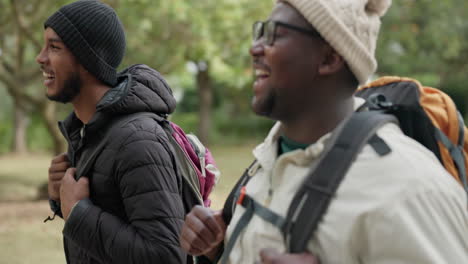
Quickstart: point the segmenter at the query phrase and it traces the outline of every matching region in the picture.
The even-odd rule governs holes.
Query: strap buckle
[[[236,203],[236,204],[241,205],[242,205],[242,203],[245,197],[246,193],[246,188],[244,185],[240,190],[239,198],[238,199]]]

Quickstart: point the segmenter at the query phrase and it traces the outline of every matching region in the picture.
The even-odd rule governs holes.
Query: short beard
[[[58,94],[54,95],[46,95],[49,100],[58,102],[63,103],[68,103],[72,101],[80,92],[82,83],[81,79],[78,73],[72,73],[70,77],[64,83],[63,88]]]
[[[256,98],[254,96],[252,103],[252,107],[254,112],[258,115],[270,118],[273,118],[272,114],[276,104],[276,94],[274,93],[269,93],[266,97],[262,102],[255,102]],[[259,109],[256,108],[254,104],[261,104],[257,106]]]

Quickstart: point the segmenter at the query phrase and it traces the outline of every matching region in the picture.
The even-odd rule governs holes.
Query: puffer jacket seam
[[[159,192],[172,194],[176,195],[180,195],[178,193],[163,189],[160,190],[155,190],[147,191],[139,193],[130,196],[124,197],[122,197],[123,199],[124,200],[132,198],[138,196],[150,193],[156,192],[161,193]]]
[[[147,133],[156,138],[160,138],[162,136],[166,134],[164,130],[160,124],[154,119],[136,119],[138,120],[134,120],[126,125],[126,126],[120,128],[128,128],[133,130],[130,132],[139,132],[143,134]],[[155,125],[151,130],[147,129],[137,129],[135,125],[136,121],[145,121],[147,120],[153,120],[155,124]],[[127,142],[127,141],[129,137],[128,136],[122,145],[126,145],[133,142],[134,141],[131,141]],[[144,138],[142,139],[135,139],[138,140],[150,140],[150,138]],[[134,134],[129,135],[134,137]]]
[[[141,71],[138,73],[134,73],[134,76],[142,76],[142,72],[156,78],[159,82],[157,86],[158,90],[158,92],[156,92],[160,97],[169,110],[169,107],[168,98],[167,98],[164,96],[160,96],[159,89],[163,89],[163,88],[169,91],[170,89],[169,85],[166,82],[159,72],[156,71],[154,72],[147,68],[143,67],[139,68]],[[153,89],[148,85],[146,85],[142,83],[143,86],[149,89]],[[162,85],[163,87],[160,86]],[[167,111],[170,112],[172,111]]]
[[[168,168],[172,168],[172,166],[163,164],[160,164],[156,162],[151,162],[149,163],[139,164],[128,168],[123,171],[122,170],[122,174],[125,174],[135,169],[145,167],[154,165],[158,167]],[[160,144],[159,141],[158,144]]]
[[[163,220],[172,220],[170,219],[179,220],[183,220],[185,219],[174,216],[157,216],[159,217],[154,217],[150,219],[142,218],[135,218],[131,219],[132,223],[134,221],[146,221]]]
[[[118,148],[117,147],[117,152],[119,152],[123,150],[121,149],[132,143],[145,140],[152,141],[159,143],[161,142],[157,141],[162,137],[163,133],[158,133],[157,126],[161,127],[162,130],[162,128],[156,120],[152,119],[147,119],[149,120],[153,120],[155,124],[154,130],[152,131],[137,129],[135,125],[132,123],[139,122],[145,122],[145,119],[136,119],[122,127],[119,128],[122,129],[131,129],[131,131],[129,131],[127,136],[120,142],[122,142]],[[147,133],[155,137],[153,138],[138,138],[134,140],[130,141],[127,140],[133,136],[137,136],[134,134],[139,132],[142,133]],[[126,132],[120,134],[124,134],[128,131],[124,131]]]
[[[148,107],[148,109],[151,109],[151,106],[146,102],[145,102],[139,94],[136,93],[134,94],[136,98],[137,97],[142,103]]]

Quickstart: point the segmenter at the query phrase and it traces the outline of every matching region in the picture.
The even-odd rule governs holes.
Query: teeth
[[[260,69],[256,69],[255,71],[255,75],[258,76],[269,76],[268,72],[265,71]]]
[[[46,73],[47,72],[43,72],[42,76],[43,74],[43,77],[48,78],[54,78],[54,75]]]

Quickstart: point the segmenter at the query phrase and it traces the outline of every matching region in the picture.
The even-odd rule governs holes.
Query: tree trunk
[[[56,104],[52,102],[48,101],[42,107],[42,115],[44,119],[46,127],[53,140],[53,149],[55,156],[66,151],[67,145],[57,125],[56,110]]]
[[[209,75],[209,65],[205,62],[198,62],[198,69],[196,79],[199,98],[199,114],[198,135],[200,139],[204,144],[209,145],[209,134],[211,127],[211,119],[212,103],[213,99],[212,90],[211,79]]]
[[[28,119],[26,115],[25,110],[20,107],[18,102],[16,99],[14,102],[14,131],[13,138],[14,136],[13,144],[12,148],[14,153],[19,154],[24,154],[28,152],[27,146],[27,142],[26,138],[27,134]]]

